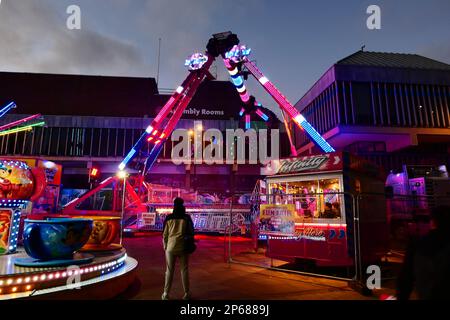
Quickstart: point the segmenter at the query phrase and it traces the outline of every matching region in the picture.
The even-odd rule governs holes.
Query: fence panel
[[[249,219],[247,225],[246,232],[238,236],[229,235],[229,255],[230,261],[264,267],[334,278],[351,279],[355,277],[354,257],[355,249],[351,231],[353,227],[354,209],[354,199],[351,194],[339,193],[316,193],[307,195],[291,194],[280,194],[274,195],[256,194],[251,198]]]

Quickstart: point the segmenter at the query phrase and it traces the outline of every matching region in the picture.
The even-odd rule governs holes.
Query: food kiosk
[[[364,264],[376,261],[386,253],[388,239],[384,190],[384,174],[380,169],[370,163],[348,153],[340,152],[273,161],[264,168],[262,173],[266,176],[262,189],[266,192],[260,196],[259,239],[267,239],[267,257],[293,262],[299,260],[313,261],[317,266],[352,266],[357,249]],[[357,243],[361,246],[355,246],[355,240],[359,236]]]

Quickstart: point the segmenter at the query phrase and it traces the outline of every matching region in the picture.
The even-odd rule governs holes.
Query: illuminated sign
[[[343,170],[343,162],[342,153],[334,153],[332,154],[324,154],[320,155],[297,158],[284,159],[278,160],[273,160],[261,170],[261,174],[270,176],[275,175],[290,174],[307,172],[330,171]]]
[[[198,70],[202,68],[204,64],[208,61],[208,57],[201,53],[194,53],[190,58],[185,61],[185,66],[189,67],[190,70]]]
[[[322,155],[324,156],[310,157],[312,158],[294,160],[294,161],[289,160],[285,160],[281,161],[280,167],[277,174],[283,174],[297,172],[312,170],[321,168],[321,166],[330,158],[326,155]]]
[[[296,230],[295,233],[296,240],[307,239],[305,240],[322,241],[326,241],[325,232],[322,230],[314,228],[306,228],[302,230]]]
[[[251,51],[251,49],[246,47],[245,45],[235,45],[230,51],[225,54],[225,58],[231,60],[236,63],[242,62],[244,58],[250,55]]]

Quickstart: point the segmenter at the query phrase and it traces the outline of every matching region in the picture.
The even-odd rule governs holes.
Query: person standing
[[[186,214],[186,210],[184,206],[184,200],[180,198],[176,198],[174,201],[174,206],[173,213],[167,216],[164,222],[163,231],[163,243],[166,260],[166,267],[164,291],[162,295],[162,300],[169,300],[169,296],[172,284],[175,266],[177,258],[180,262],[180,267],[182,282],[184,290],[183,300],[189,300],[191,296],[190,292],[189,273],[188,263],[190,252],[189,248],[186,248],[188,241],[193,240],[194,238],[194,228],[192,220],[190,216]]]
[[[408,300],[415,288],[419,299],[424,300],[450,300],[450,236],[450,206],[440,206],[433,209],[432,214],[432,225],[433,229],[423,238],[413,241],[407,251],[402,269],[397,282],[397,291],[396,295],[398,300]]]

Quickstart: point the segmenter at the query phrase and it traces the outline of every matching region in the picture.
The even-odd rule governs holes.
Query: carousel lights
[[[0,279],[0,287],[3,287],[5,285],[9,287],[7,290],[0,289],[0,294],[5,293],[13,293],[18,292],[29,291],[32,289],[31,282],[36,283],[43,282],[55,279],[60,279],[75,274],[85,274],[102,271],[101,273],[105,274],[116,271],[120,268],[124,266],[127,256],[126,254],[121,257],[113,261],[106,263],[86,267],[79,270],[63,272],[46,272],[32,275],[25,277],[13,277],[5,279]],[[20,215],[20,211],[18,214]]]

